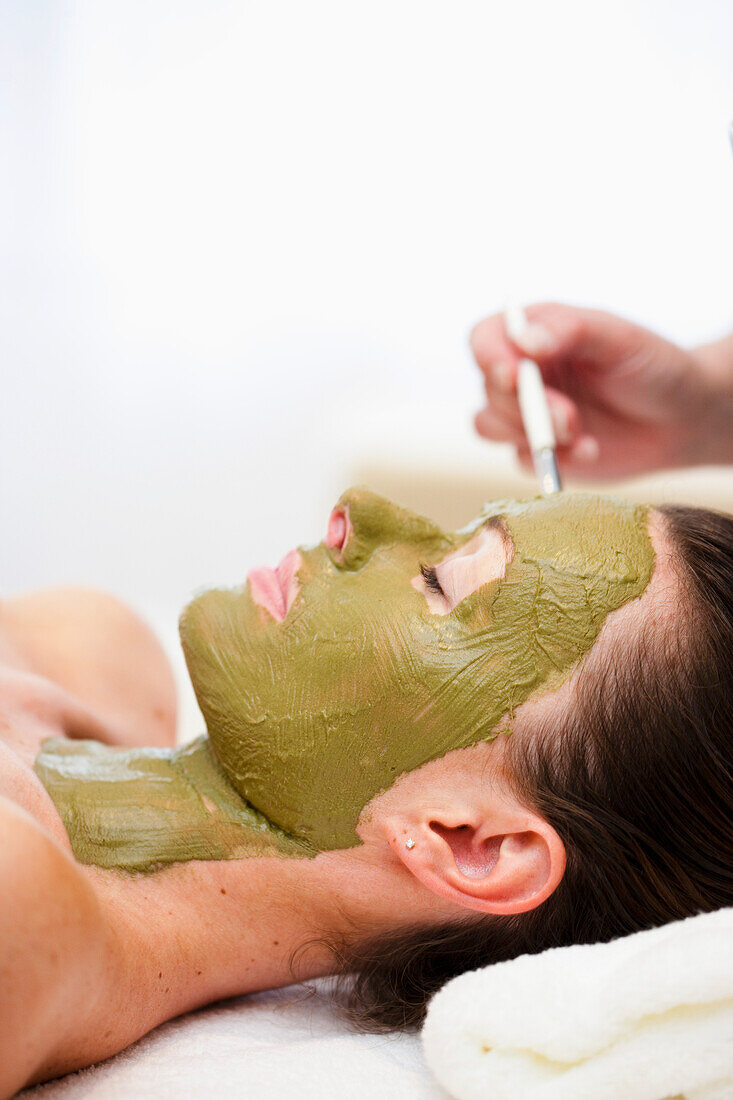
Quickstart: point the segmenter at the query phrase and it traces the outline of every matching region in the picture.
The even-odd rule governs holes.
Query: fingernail
[[[512,373],[507,363],[501,362],[492,364],[491,373],[493,383],[497,390],[503,393],[509,393],[512,389]]]
[[[596,439],[591,436],[586,436],[581,439],[573,450],[573,458],[581,462],[593,463],[598,460],[600,453],[599,445]]]
[[[546,353],[557,347],[557,338],[549,329],[539,322],[530,322],[515,341],[521,348],[530,354]]]

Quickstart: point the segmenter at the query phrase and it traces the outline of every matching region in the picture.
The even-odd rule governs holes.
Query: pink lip
[[[260,567],[249,572],[248,577],[251,597],[256,604],[264,608],[277,621],[282,622],[288,613],[300,589],[296,574],[302,563],[300,553],[296,550],[289,552],[276,568]]]

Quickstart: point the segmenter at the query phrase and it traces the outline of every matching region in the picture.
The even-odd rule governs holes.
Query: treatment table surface
[[[23,1100],[160,1100],[180,1100],[185,1097],[267,1100],[327,1100],[447,1100],[448,1096],[433,1079],[425,1063],[417,1035],[377,1036],[351,1033],[327,998],[327,983],[315,981],[299,986],[232,999],[184,1016],[163,1025],[120,1054],[104,1063],[21,1093]]]

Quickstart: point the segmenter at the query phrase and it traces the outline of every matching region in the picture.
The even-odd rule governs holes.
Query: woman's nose
[[[349,538],[353,537],[373,548],[377,546],[398,543],[423,543],[427,542],[445,544],[449,539],[445,531],[437,524],[425,517],[364,488],[358,487],[344,493],[331,514],[325,543],[332,549],[343,549]]]
[[[341,554],[346,544],[353,533],[353,526],[350,519],[348,505],[343,506],[336,506],[332,511],[329,518],[325,540],[326,546],[336,554]]]

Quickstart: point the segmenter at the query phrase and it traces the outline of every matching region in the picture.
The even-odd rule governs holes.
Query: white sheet
[[[286,1100],[446,1100],[447,1094],[435,1083],[424,1062],[419,1040],[415,1035],[376,1036],[350,1033],[328,1000],[325,982],[313,982],[281,990],[233,999],[187,1015],[162,1026],[119,1055],[99,1065],[20,1093],[24,1100],[202,1100],[225,1097],[229,1100]]]

